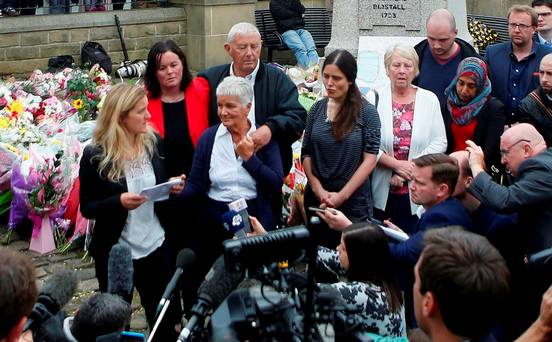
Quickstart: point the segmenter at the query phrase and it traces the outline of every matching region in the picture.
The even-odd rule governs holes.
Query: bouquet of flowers
[[[493,29],[485,24],[475,19],[468,18],[468,30],[470,34],[474,40],[474,45],[481,51],[486,49],[486,47],[499,41],[499,37],[497,32]]]
[[[72,100],[73,107],[77,112],[81,122],[95,119],[97,112],[99,103],[110,88],[110,78],[99,66],[95,65],[88,73],[83,70],[75,70],[72,75],[72,76],[67,82],[67,87],[68,93],[67,98]]]
[[[58,150],[54,156],[33,154],[35,163],[30,168],[27,180],[32,186],[27,195],[27,204],[30,211],[29,216],[33,222],[33,229],[31,241],[29,249],[44,254],[55,250],[56,246],[55,240],[50,218],[59,216],[59,211],[67,195],[68,187],[68,177],[64,175],[63,160],[63,150]]]
[[[8,151],[14,153],[11,157],[16,159],[12,166],[7,164],[0,176],[4,175],[5,180],[0,185],[10,190],[13,196],[8,227],[11,231],[27,215],[34,223],[31,248],[45,254],[52,249],[52,244],[43,243],[51,240],[52,226],[61,228],[55,230],[59,246],[67,230],[67,224],[59,220],[64,214],[70,191],[78,174],[78,163],[82,149],[80,143],[90,140],[95,122],[89,120],[95,117],[99,106],[111,86],[111,79],[101,68],[95,67],[88,71],[68,68],[56,73],[44,73],[36,69],[27,80],[6,79],[0,81],[0,146],[4,147],[0,154],[9,156]],[[75,196],[74,205],[78,208],[78,196]],[[71,217],[71,222],[75,223],[76,212]],[[84,235],[80,227],[77,234]],[[39,241],[42,245],[36,246]]]

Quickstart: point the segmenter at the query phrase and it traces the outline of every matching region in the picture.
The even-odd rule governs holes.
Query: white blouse
[[[164,240],[164,231],[154,211],[154,202],[148,201],[133,210],[129,210],[126,223],[118,243],[128,246],[131,250],[132,258],[137,259],[147,256],[161,246]],[[125,175],[128,191],[129,193],[138,194],[145,188],[153,186],[157,183],[151,162],[146,153],[141,156],[135,159],[125,165]]]
[[[233,143],[231,134],[225,126],[220,124],[216,133],[211,158],[209,173],[211,185],[208,191],[208,197],[214,200],[224,202],[230,202],[242,198],[249,200],[257,197],[256,181],[242,165],[243,159],[235,154],[235,147]],[[255,126],[252,124],[247,134],[249,135],[256,130]]]

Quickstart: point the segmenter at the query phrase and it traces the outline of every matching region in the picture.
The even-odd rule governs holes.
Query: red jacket
[[[194,78],[185,91],[185,102],[187,119],[190,137],[195,147],[200,137],[204,131],[209,125],[208,121],[209,99],[209,83],[203,78]],[[148,94],[148,111],[151,113],[150,124],[159,134],[164,139],[164,118],[161,97],[153,98]]]

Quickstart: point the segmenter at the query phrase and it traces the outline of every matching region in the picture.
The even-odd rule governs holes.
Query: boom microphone
[[[239,284],[243,277],[242,273],[238,272],[229,272],[226,268],[223,256],[220,256],[215,262],[200,286],[198,292],[198,299],[191,311],[192,315],[187,324],[179,336],[177,341],[186,341],[195,328],[207,315],[208,311],[212,308],[218,307],[224,300]]]
[[[60,311],[62,307],[70,301],[77,288],[78,280],[75,272],[71,270],[63,270],[54,274],[48,279],[47,279],[39,293],[37,301],[24,327],[24,332],[30,329],[34,332],[38,331],[43,322],[55,315]]]
[[[177,257],[176,270],[172,278],[168,284],[166,288],[158,305],[157,309],[156,316],[158,316],[163,308],[166,302],[169,301],[175,288],[178,283],[179,279],[183,273],[185,269],[188,269],[195,261],[195,253],[190,249],[184,249],[179,252]]]
[[[108,287],[107,292],[125,298],[129,297],[133,291],[133,262],[130,248],[124,245],[118,243],[112,247],[109,255],[108,266]]]
[[[272,262],[295,258],[298,251],[305,249],[310,235],[308,230],[303,226],[299,226],[270,232],[264,235],[257,236],[234,240],[227,240],[223,242],[225,260],[228,269],[235,271],[241,271],[245,268],[250,267],[255,267]]]

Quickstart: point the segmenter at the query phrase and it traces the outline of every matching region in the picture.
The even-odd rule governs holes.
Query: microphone
[[[229,232],[235,235],[239,238],[246,237],[244,220],[242,216],[237,211],[233,210],[229,210],[229,211],[222,215],[222,219],[224,228]]]
[[[234,240],[227,240],[223,242],[225,260],[228,270],[241,271],[245,268],[250,267],[256,267],[270,262],[294,259],[297,257],[297,252],[307,248],[310,235],[308,230],[303,226],[298,226],[270,232],[264,235],[250,237]]]
[[[37,301],[24,327],[24,332],[30,329],[34,332],[38,331],[43,322],[55,315],[70,301],[77,288],[78,280],[75,272],[71,270],[63,270],[54,274],[48,279],[47,279],[39,293]]]
[[[112,246],[109,256],[108,265],[108,287],[107,292],[125,298],[129,297],[133,291],[133,264],[131,252],[129,247],[119,243]]]
[[[248,205],[246,201],[243,197],[239,199],[234,201],[228,204],[230,211],[234,211],[238,213],[241,217],[243,222],[243,230],[246,232],[244,233],[248,233],[252,232],[251,226],[250,225],[249,216],[247,210]]]
[[[156,312],[156,316],[158,316],[163,308],[166,302],[169,301],[175,288],[178,283],[179,279],[183,273],[185,269],[188,269],[195,261],[195,253],[190,249],[184,249],[179,252],[177,257],[176,270],[172,278],[168,284],[166,288],[158,305]]]
[[[207,275],[205,279],[201,284],[198,291],[198,299],[191,311],[192,315],[187,324],[182,331],[177,340],[181,342],[187,340],[195,328],[207,315],[208,311],[212,308],[218,307],[224,300],[238,285],[243,277],[242,273],[238,272],[229,272],[226,268],[223,256],[220,256],[214,263]]]

